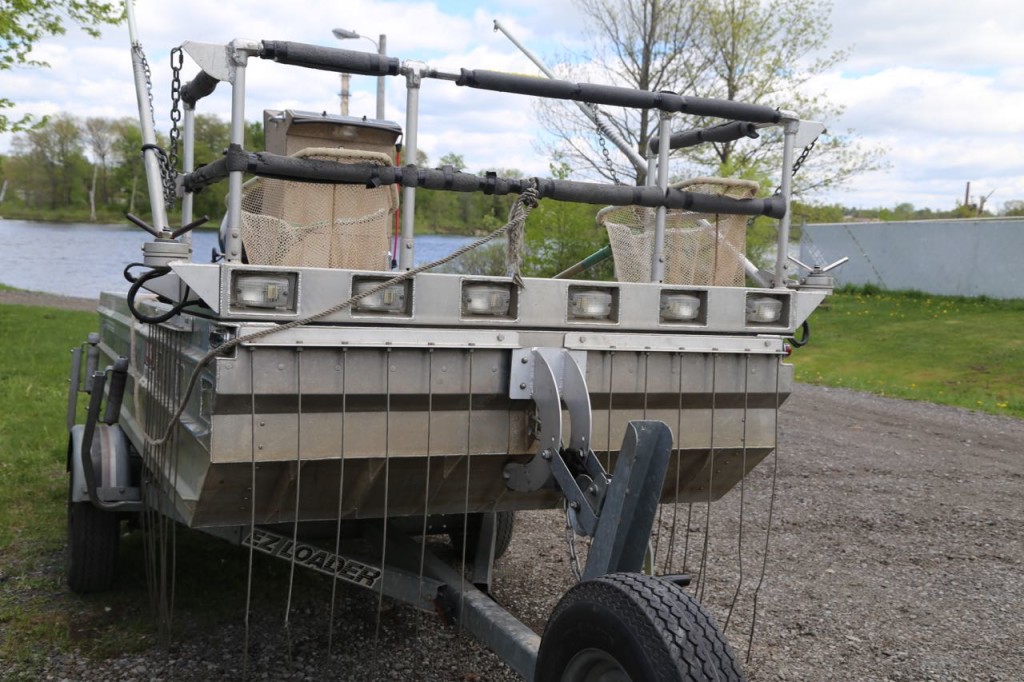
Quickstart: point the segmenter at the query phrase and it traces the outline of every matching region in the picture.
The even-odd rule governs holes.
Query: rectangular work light
[[[353,306],[354,310],[358,312],[387,315],[409,315],[410,305],[409,282],[405,281],[388,285],[356,301]],[[372,278],[353,278],[353,294],[358,296],[379,287],[388,280]]]
[[[462,289],[462,312],[464,316],[477,316],[508,317],[512,316],[512,285],[499,283],[464,282]]]
[[[762,324],[770,324],[778,322],[782,314],[784,304],[782,300],[776,297],[764,296],[748,296],[746,302],[746,319],[749,323]]]
[[[234,308],[267,311],[277,310],[290,312],[296,310],[297,288],[297,275],[292,273],[235,272],[233,279],[233,285],[231,289],[231,303]]]
[[[615,290],[610,288],[570,287],[568,294],[568,309],[567,316],[569,320],[599,321],[601,320],[614,321],[616,316],[615,303]]]

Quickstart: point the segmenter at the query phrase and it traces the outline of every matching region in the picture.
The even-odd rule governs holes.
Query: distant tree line
[[[67,113],[61,113],[14,136],[10,154],[0,157],[0,182],[7,180],[7,189],[0,211],[5,216],[61,221],[65,220],[110,222],[122,220],[125,212],[148,216],[148,200],[141,148],[142,140],[137,119],[93,117],[82,119]],[[229,138],[230,125],[217,116],[200,114],[196,118],[195,158],[198,166],[220,158]],[[224,212],[224,194],[215,188],[195,195],[195,215],[207,214],[218,221]],[[263,149],[262,123],[247,123],[246,147]],[[158,133],[158,145],[168,150],[167,137]]]
[[[7,182],[0,215],[47,220],[121,222],[126,211],[148,218],[148,199],[141,152],[141,136],[135,119],[94,117],[81,120],[65,112],[14,136],[11,153],[0,157],[0,183]],[[532,214],[527,226],[526,273],[535,276],[551,276],[608,244],[605,231],[597,227],[595,217],[600,207],[545,201]],[[505,223],[513,197],[421,190],[416,197],[416,226],[420,232],[469,235],[484,235]],[[884,221],[974,217],[980,214],[976,205],[959,206],[949,211],[918,209],[908,202],[889,208],[862,209],[833,204],[809,204],[793,202],[794,239],[799,237],[799,226],[808,223],[879,220]],[[196,164],[208,163],[220,157],[229,137],[229,124],[213,115],[198,115],[196,121]],[[195,196],[195,215],[211,215],[211,226],[218,224],[225,210],[225,186],[213,186]],[[502,274],[504,260],[499,248],[468,256],[465,262],[452,265],[455,271]],[[774,221],[759,218],[748,232],[748,253],[762,253],[775,239]],[[436,164],[420,151],[416,162],[423,167],[449,167],[467,171],[463,155],[452,152],[443,155]],[[262,124],[254,121],[246,126],[246,148],[256,150],[264,148]],[[558,157],[550,166],[550,176],[568,179],[574,172],[565,159]],[[1024,201],[1006,201],[1001,215],[1024,215]],[[518,169],[491,168],[474,172],[493,171],[504,177],[523,177]],[[161,136],[159,143],[166,148],[167,140]]]

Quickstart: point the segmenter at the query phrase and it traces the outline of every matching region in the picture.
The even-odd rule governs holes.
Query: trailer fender
[[[91,450],[91,459],[94,469],[97,488],[96,492],[100,502],[125,502],[136,501],[140,499],[138,487],[131,482],[130,451],[129,441],[119,425],[98,424],[95,428]],[[68,449],[68,466],[71,476],[71,502],[91,501],[88,488],[80,454],[82,449],[85,427],[79,424],[72,427],[70,431]]]

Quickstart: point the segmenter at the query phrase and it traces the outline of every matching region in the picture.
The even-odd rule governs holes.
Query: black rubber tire
[[[476,550],[476,544],[483,518],[482,514],[476,513],[465,517],[461,516],[455,517],[449,525],[447,532],[452,545],[456,552],[461,555],[464,536],[467,541],[466,555],[468,560],[472,558]],[[501,511],[496,513],[495,560],[501,558],[507,551],[511,543],[514,529],[515,511]],[[467,518],[466,529],[463,524],[463,518]]]
[[[579,583],[564,595],[552,613],[541,641],[534,679],[538,682],[582,682],[595,679],[628,679],[634,682],[743,682],[745,678],[733,653],[711,616],[695,599],[675,584],[654,577],[630,573],[618,573]]]
[[[66,556],[67,582],[71,591],[82,594],[108,591],[113,585],[116,573],[120,536],[120,518],[117,513],[100,510],[87,501],[75,502],[68,500],[68,532]]]

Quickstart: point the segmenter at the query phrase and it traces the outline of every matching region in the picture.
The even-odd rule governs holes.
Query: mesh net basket
[[[746,241],[747,216],[728,214],[707,214],[669,208],[666,213],[665,248],[665,282],[672,284],[725,286],[745,286],[744,264]],[[616,279],[629,282],[650,282],[654,247],[656,209],[636,206],[608,206],[597,214],[598,223],[606,227],[613,255]],[[738,199],[754,198],[759,188],[757,182],[728,178],[698,178],[670,185],[683,191],[726,196]]]
[[[241,235],[249,263],[265,265],[380,270],[390,269],[389,235],[398,203],[396,187],[390,186],[369,188],[359,185],[338,185],[327,183],[309,183],[263,178],[248,181],[243,189]],[[298,158],[321,159],[344,163],[369,163],[384,166],[393,165],[390,157],[384,153],[332,148],[307,148],[292,155]]]

